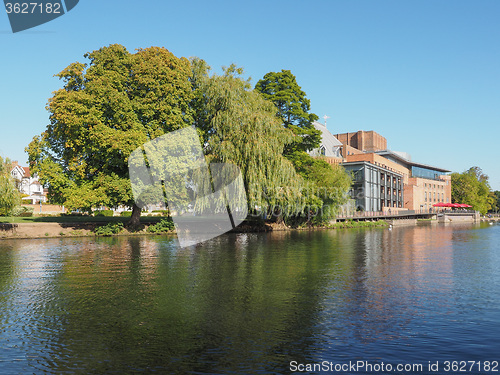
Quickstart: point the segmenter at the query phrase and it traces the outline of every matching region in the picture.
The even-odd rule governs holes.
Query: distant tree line
[[[491,189],[489,182],[489,178],[479,167],[475,166],[461,173],[452,173],[451,177],[452,199],[452,203],[462,203],[472,205],[475,210],[479,211],[483,215],[497,207],[498,211],[498,201],[500,194],[498,191],[494,192]]]

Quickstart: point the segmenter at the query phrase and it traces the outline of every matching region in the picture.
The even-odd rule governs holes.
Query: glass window
[[[413,165],[411,169],[412,175],[412,177],[417,177],[435,180],[438,180],[439,178],[443,173],[431,169],[420,167],[414,166]]]

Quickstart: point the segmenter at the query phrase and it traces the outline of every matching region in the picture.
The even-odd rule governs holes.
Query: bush
[[[94,211],[94,216],[98,216],[111,217],[113,216],[113,210],[100,210],[98,211]]]
[[[161,216],[169,217],[170,216],[170,212],[167,208],[167,210],[153,210],[152,213],[161,213]]]
[[[94,233],[98,236],[110,236],[116,234],[117,234],[122,231],[123,227],[123,223],[121,222],[113,222],[107,224],[103,226],[100,226],[94,229]]]
[[[12,212],[12,216],[21,217],[29,217],[33,216],[34,208],[35,207],[30,207],[18,206],[14,208]]]
[[[151,233],[162,233],[172,231],[175,227],[173,222],[171,218],[166,218],[168,219],[163,219],[157,223],[148,227],[147,231]]]
[[[131,217],[132,213],[132,211],[124,211],[120,213],[120,216],[123,217]]]
[[[87,214],[88,213],[78,212],[65,212],[67,213],[62,213],[61,216],[86,216]]]

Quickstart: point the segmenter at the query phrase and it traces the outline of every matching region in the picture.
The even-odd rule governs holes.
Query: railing
[[[454,211],[446,210],[427,209],[413,210],[399,210],[396,208],[391,211],[389,207],[387,211],[357,211],[352,213],[346,214],[341,214],[337,215],[337,219],[347,219],[368,218],[372,218],[403,217],[410,216],[433,215],[440,215],[444,214],[449,215],[475,215],[477,211],[465,210],[452,210]]]

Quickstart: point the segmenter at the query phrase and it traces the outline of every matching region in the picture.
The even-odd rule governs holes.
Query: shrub
[[[147,231],[151,233],[160,233],[172,231],[175,227],[173,222],[171,218],[165,218],[167,219],[163,219],[157,223],[148,227]]]
[[[103,226],[100,226],[94,229],[94,233],[98,236],[110,236],[116,234],[118,234],[123,228],[123,223],[121,222],[113,222],[107,224]]]
[[[167,208],[167,210],[153,210],[152,213],[160,213],[162,217],[163,216],[168,217],[170,216],[170,212]]]
[[[87,215],[86,213],[78,212],[65,212],[67,213],[62,213],[61,216],[82,216]]]
[[[124,211],[120,213],[120,216],[123,217],[131,217],[132,213],[132,211]]]
[[[12,212],[12,216],[23,217],[29,217],[33,216],[34,207],[30,207],[18,206],[14,208]]]
[[[94,216],[98,216],[111,217],[113,216],[113,210],[100,210],[98,211],[94,211]]]

